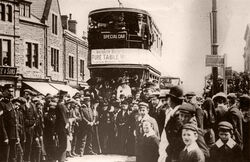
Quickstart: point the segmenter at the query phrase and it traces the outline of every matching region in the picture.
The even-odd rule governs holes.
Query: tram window
[[[151,20],[148,16],[140,13],[132,12],[126,12],[114,11],[112,12],[104,12],[93,14],[89,17],[89,26],[88,24],[89,33],[88,37],[90,46],[94,49],[103,48],[139,48],[148,49],[150,45],[148,40],[152,38],[151,33],[153,33],[152,28],[150,28]],[[119,39],[117,33],[121,32],[126,33],[126,39]],[[103,34],[109,34],[109,39],[103,39]],[[122,41],[119,43],[114,43],[118,41]],[[105,42],[109,42],[106,45]]]

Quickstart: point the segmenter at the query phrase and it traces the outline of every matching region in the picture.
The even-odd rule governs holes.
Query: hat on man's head
[[[245,110],[249,110],[250,108],[250,96],[249,96],[245,94],[239,97],[239,101],[240,105],[239,103],[239,108]]]
[[[195,92],[191,91],[189,92],[188,92],[184,95],[187,97],[191,97],[196,96]]]
[[[45,97],[45,99],[49,99],[54,97],[49,93],[47,93]]]
[[[237,98],[236,94],[234,93],[229,93],[227,96],[228,99],[231,99],[236,100]]]
[[[188,103],[184,103],[181,105],[180,106],[178,110],[183,113],[194,115],[196,111],[194,106],[192,104]]]
[[[152,82],[146,82],[146,83],[142,85],[142,87],[143,89],[148,88],[155,88],[155,84]]]
[[[177,98],[181,100],[183,100],[184,99],[183,94],[183,89],[179,86],[174,86],[173,88],[172,86],[168,94],[166,94],[166,97],[170,96],[171,97]]]
[[[63,90],[59,90],[58,95],[62,95],[60,96],[65,95],[69,92]]]
[[[83,102],[87,102],[91,101],[91,98],[87,96],[83,98]]]
[[[29,89],[25,89],[24,91],[25,93],[29,93],[30,95],[33,94],[33,93],[34,92]]]
[[[226,121],[223,121],[218,124],[218,129],[231,130],[233,130],[233,128],[232,124]]]
[[[19,102],[21,105],[21,100],[20,102],[19,98],[14,98],[13,100],[12,98],[12,103]]]
[[[137,105],[139,105],[139,107],[143,106],[148,108],[149,106],[149,104],[144,102],[141,102]]]
[[[227,101],[227,97],[225,93],[221,92],[220,92],[216,94],[212,97],[212,99],[215,103],[218,99],[223,99],[225,103]]]
[[[121,105],[128,105],[130,103],[126,100],[122,100],[124,101],[121,101]]]
[[[198,132],[198,128],[197,125],[196,125],[192,123],[186,123],[188,124],[184,124],[182,128],[183,129],[191,130],[197,132]]]
[[[27,102],[27,100],[23,97],[18,97],[18,99],[19,99],[21,104],[23,104]]]
[[[10,88],[14,88],[14,85],[12,84],[6,84],[3,86],[3,90],[10,89]]]

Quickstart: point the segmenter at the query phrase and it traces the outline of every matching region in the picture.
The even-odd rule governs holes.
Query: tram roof
[[[116,7],[112,7],[110,8],[103,8],[94,10],[89,13],[89,15],[95,14],[98,13],[107,12],[118,11],[116,12],[120,11],[127,12],[132,12],[145,14],[150,16],[151,18],[151,15],[146,11],[141,9],[131,8]]]

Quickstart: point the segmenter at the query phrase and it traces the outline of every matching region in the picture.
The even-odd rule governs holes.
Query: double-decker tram
[[[126,76],[130,79],[135,78],[141,82],[136,85],[140,86],[145,82],[149,80],[155,80],[159,83],[160,76],[161,74],[159,66],[160,65],[159,60],[162,53],[162,44],[161,33],[155,24],[149,13],[147,11],[133,8],[106,8],[94,10],[89,13],[88,20],[88,40],[89,48],[88,67],[90,71],[91,78],[100,78],[105,81],[111,79],[116,80],[120,77]]]

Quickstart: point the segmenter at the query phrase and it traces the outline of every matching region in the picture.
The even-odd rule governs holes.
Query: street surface
[[[84,155],[86,156],[80,157],[68,158],[68,161],[66,162],[135,162],[136,160],[135,156],[130,156],[114,155]]]

